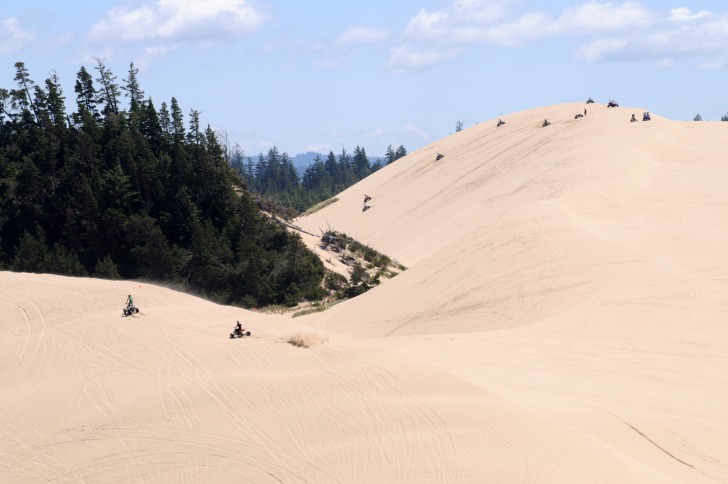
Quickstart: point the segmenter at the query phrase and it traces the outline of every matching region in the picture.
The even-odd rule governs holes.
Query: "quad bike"
[[[242,331],[241,329],[235,328],[233,332],[229,334],[229,339],[242,338],[246,336],[250,336],[251,335],[250,331]]]
[[[618,107],[619,106],[617,102],[613,100],[611,100],[607,105],[608,108],[614,107]]]
[[[590,96],[586,102],[588,104],[594,103],[595,102]]]
[[[129,316],[133,314],[139,313],[139,309],[137,307],[133,306],[129,306],[123,309],[123,316]]]

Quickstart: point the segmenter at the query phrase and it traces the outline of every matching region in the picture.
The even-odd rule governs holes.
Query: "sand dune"
[[[630,115],[643,110],[589,105],[586,118],[574,119],[585,105],[568,103],[505,116],[506,125],[497,128],[493,119],[445,138],[403,158],[339,195],[339,201],[295,223],[312,232],[328,227],[348,233],[408,266],[408,270],[361,296],[326,311],[294,319],[224,307],[152,284],[0,272],[0,482],[17,482],[728,482],[728,259],[723,248],[728,241],[727,123],[683,123],[652,116],[652,122],[628,123]],[[131,318],[120,318],[121,303],[131,291],[143,312]],[[251,339],[226,340],[235,319],[244,321],[253,333]],[[360,212],[364,192],[372,196],[372,210]],[[553,124],[542,129],[544,116]]]
[[[667,478],[580,432],[518,406],[470,382],[427,364],[417,363],[393,351],[340,336],[315,333],[292,323],[220,306],[152,285],[34,275],[2,273],[2,383],[4,398],[1,417],[0,472],[4,482],[141,482],[145,481],[234,482],[370,482],[376,480],[430,482],[482,480],[559,481],[568,476],[581,480],[585,474],[604,482]],[[126,292],[133,292],[143,312],[137,316],[122,319],[111,301],[123,301]],[[248,340],[226,340],[230,322],[245,316],[255,336]],[[287,343],[294,334],[307,334],[321,344],[306,350]]]

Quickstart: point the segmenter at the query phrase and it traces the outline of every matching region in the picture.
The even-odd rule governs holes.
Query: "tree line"
[[[390,145],[386,151],[384,160],[371,163],[363,147],[357,146],[351,155],[344,148],[337,157],[331,150],[324,160],[318,154],[301,177],[288,154],[279,152],[275,146],[266,153],[260,153],[255,162],[250,157],[246,158],[241,146],[237,145],[231,150],[230,163],[233,169],[242,177],[249,189],[256,193],[276,200],[285,206],[301,212],[314,205],[333,196],[358,182],[372,173],[406,155],[406,149],[402,145],[395,151]]]
[[[223,303],[244,305],[294,304],[301,300],[322,297],[323,263],[297,237],[263,216],[244,183],[230,166],[226,151],[211,128],[201,126],[199,111],[189,110],[186,127],[181,106],[175,97],[157,107],[141,88],[133,62],[121,83],[101,59],[91,72],[82,66],[76,75],[74,110],[68,110],[59,78],[53,71],[42,84],[35,84],[23,62],[15,63],[14,89],[0,89],[0,269],[108,278],[141,278],[172,282]],[[254,183],[271,183],[263,172],[286,163],[275,157],[266,161],[265,169],[253,177]]]

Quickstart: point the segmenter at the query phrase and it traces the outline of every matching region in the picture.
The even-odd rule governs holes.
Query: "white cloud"
[[[443,50],[434,47],[426,48],[417,48],[407,45],[401,45],[390,50],[388,65],[391,71],[395,73],[399,73],[410,70],[420,70],[431,66],[456,55],[455,51],[444,52]]]
[[[442,25],[450,17],[445,11],[433,12],[429,12],[425,10],[420,10],[416,16],[410,20],[404,30],[404,38],[436,38],[443,34],[446,30],[446,26]]]
[[[528,42],[540,39],[553,34],[554,29],[553,20],[546,15],[538,12],[532,12],[521,16],[513,21],[497,26],[487,28],[483,30],[483,39],[490,43],[509,47],[521,45]]]
[[[350,27],[331,41],[299,42],[289,42],[283,45],[285,49],[300,52],[296,57],[300,59],[310,52],[314,55],[313,64],[316,68],[324,70],[335,70],[345,68],[355,54],[358,47],[380,46],[390,37],[386,29],[359,25]]]
[[[398,127],[387,127],[375,128],[359,134],[358,137],[364,139],[391,138],[394,136],[401,136],[405,135],[410,136],[424,140],[428,140],[430,137],[429,133],[421,129],[415,124],[411,122],[406,122]]]
[[[403,31],[402,38],[410,40],[436,40],[449,43],[466,43],[483,40],[488,34],[483,30],[487,27],[494,25],[505,17],[510,6],[516,2],[512,0],[457,0],[450,6],[436,11],[420,10],[407,24]]]
[[[143,53],[134,61],[136,67],[140,69],[143,73],[152,65],[154,60],[162,58],[168,54],[168,53],[178,49],[180,45],[173,44],[168,45],[150,46],[145,48]]]
[[[506,0],[454,0],[447,7],[432,10],[422,9],[409,20],[402,32],[399,44],[391,48],[388,62],[390,69],[397,72],[430,67],[452,57],[471,50],[490,46],[517,47],[552,38],[567,38],[576,45],[576,58],[592,62],[623,60],[653,60],[663,66],[672,65],[676,67],[687,58],[698,58],[698,67],[715,68],[728,65],[728,13],[694,12],[685,7],[668,10],[653,10],[637,1],[608,1],[588,0],[556,12],[545,9],[527,9],[527,2],[517,2]]]
[[[0,54],[9,54],[19,50],[28,43],[33,41],[35,39],[35,35],[31,32],[23,29],[17,19],[12,17],[10,18],[0,19]]]
[[[592,62],[617,60],[652,59],[660,66],[670,65],[677,68],[688,59],[695,59],[699,68],[712,69],[725,67],[728,56],[728,13],[697,16],[688,14],[692,19],[675,23],[674,9],[668,17],[648,31],[644,31],[619,38],[602,38],[584,44],[577,50],[577,57]],[[683,11],[680,15],[687,15]],[[667,58],[670,62],[666,63]]]
[[[407,122],[402,125],[400,132],[404,134],[413,135],[423,140],[426,140],[430,138],[430,134],[421,129],[415,124],[411,122]]]
[[[267,54],[278,54],[285,58],[286,65],[290,67],[299,66],[303,64],[323,70],[339,70],[348,66],[352,60],[361,52],[368,49],[380,50],[384,47],[389,39],[390,35],[386,29],[371,26],[355,25],[347,28],[337,35],[323,38],[298,37],[295,33],[288,33],[275,39],[265,41],[262,46],[263,52]]]
[[[504,17],[507,13],[508,9],[519,2],[515,0],[456,0],[452,6],[452,10],[457,16],[466,18],[475,23],[483,23],[496,21]]]
[[[555,22],[553,29],[555,33],[565,34],[575,32],[598,33],[615,31],[635,27],[643,27],[657,21],[658,15],[635,2],[627,2],[619,4],[612,2],[603,2],[591,1],[586,3],[572,7],[566,8]]]
[[[156,0],[136,8],[117,7],[108,12],[106,16],[92,27],[89,36],[95,40],[148,41],[194,41],[211,42],[243,36],[253,31],[265,22],[267,16],[247,0],[210,0],[200,1],[178,0]]]
[[[437,10],[420,10],[407,24],[402,33],[402,43],[390,50],[389,66],[393,68],[398,65],[400,69],[414,68],[418,69],[436,64],[467,49],[487,45],[516,47],[550,37],[561,36],[590,35],[619,32],[632,28],[642,28],[655,22],[659,16],[636,2],[590,1],[566,8],[557,15],[545,11],[534,10],[517,13],[515,9],[519,2],[507,0],[456,0],[448,7]]]
[[[383,42],[388,39],[388,34],[386,30],[378,28],[363,26],[352,26],[340,35],[337,40],[337,43],[344,45],[349,44],[367,44]]]
[[[52,41],[55,46],[64,46],[68,44],[75,39],[76,35],[75,31],[67,31],[52,38]]]
[[[622,38],[604,38],[582,45],[577,51],[576,57],[591,62],[608,59],[622,53],[629,45],[629,41]]]
[[[684,8],[677,8],[670,10],[669,20],[674,21],[687,21],[696,20],[707,17],[713,14],[709,12],[705,11],[700,11],[695,14],[691,13],[690,9],[682,7]]]
[[[311,144],[304,147],[297,153],[302,153],[313,152],[326,154],[335,150],[332,145],[325,143],[321,143],[317,144]]]
[[[657,18],[656,14],[633,2],[620,3],[591,1],[564,9],[558,17],[554,17],[546,13],[540,12],[528,12],[509,22],[496,26],[484,28],[482,37],[491,43],[504,46],[518,46],[548,37],[599,34],[621,31],[631,28],[642,28],[654,22]]]

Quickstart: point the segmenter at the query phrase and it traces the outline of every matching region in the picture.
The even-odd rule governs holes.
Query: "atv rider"
[[[237,321],[237,323],[235,327],[234,332],[237,335],[241,335],[244,333],[244,329],[239,321]]]
[[[131,295],[128,295],[128,298],[126,302],[126,309],[128,310],[134,306],[133,301],[133,299]]]

